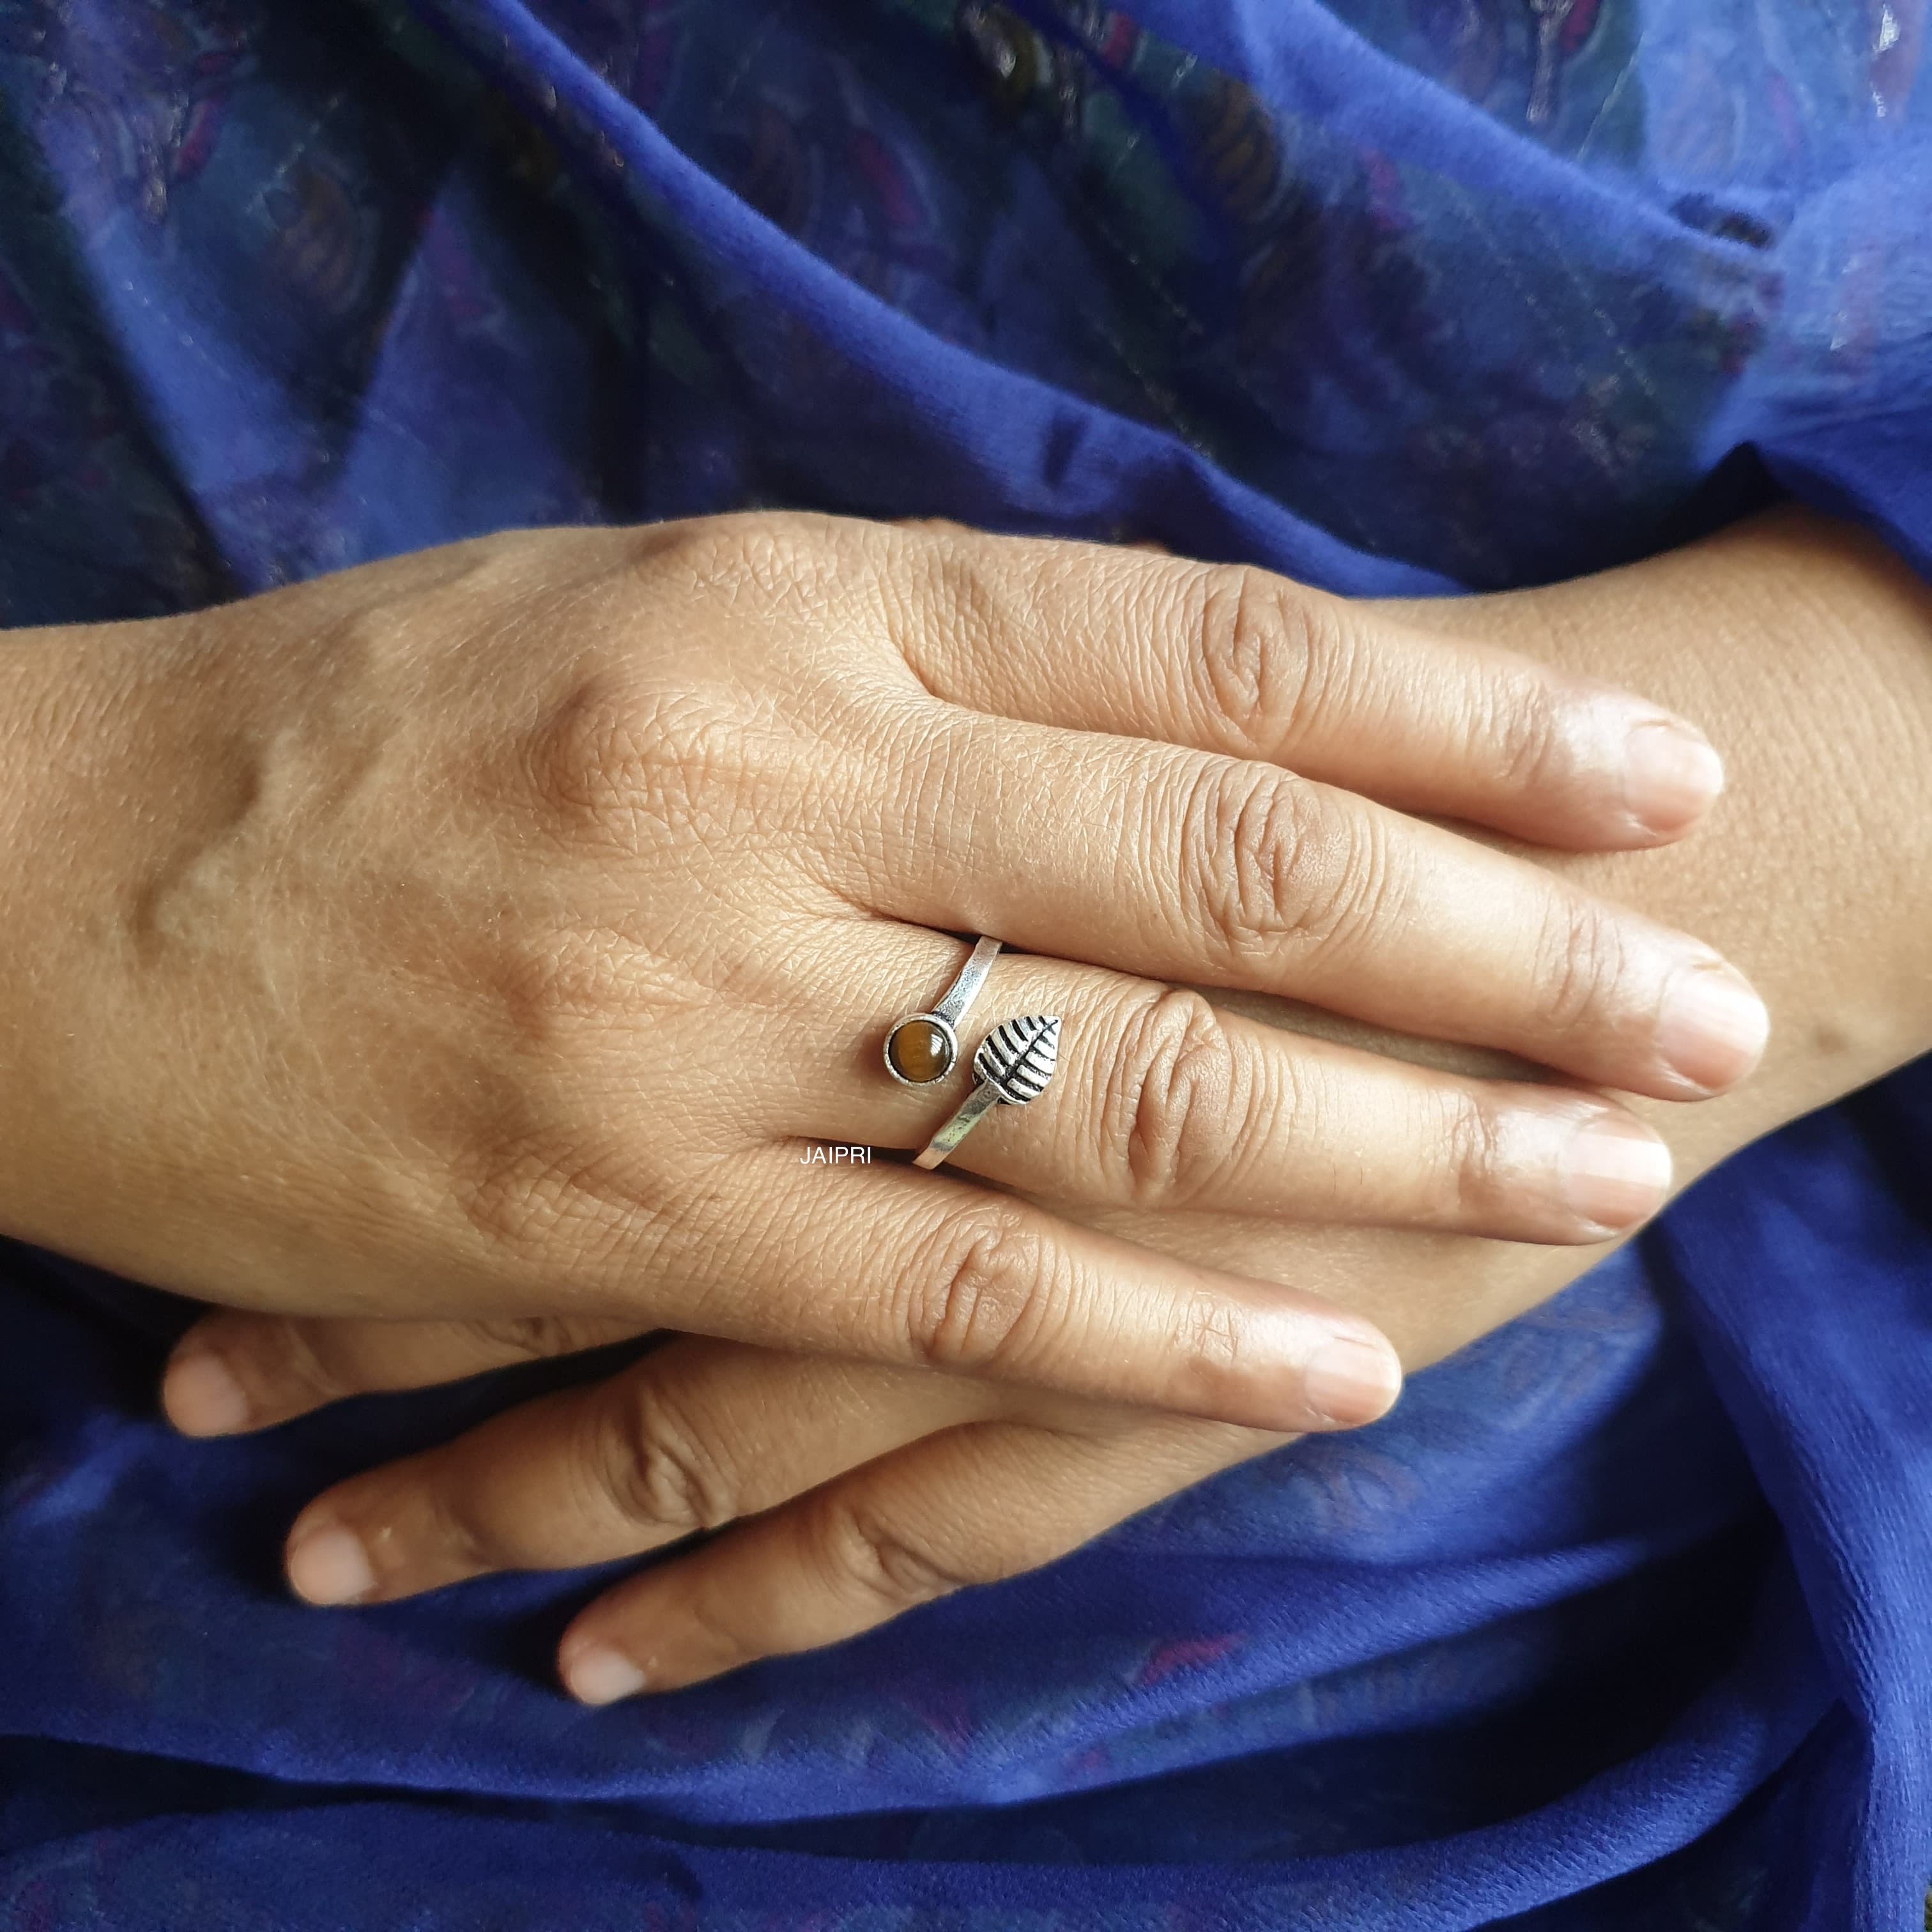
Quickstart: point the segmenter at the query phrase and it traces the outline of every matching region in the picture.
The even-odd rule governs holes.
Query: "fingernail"
[[[161,1393],[164,1410],[172,1424],[184,1434],[198,1437],[222,1435],[242,1429],[249,1420],[250,1405],[242,1386],[218,1354],[206,1348],[195,1348],[176,1357],[166,1368]]]
[[[603,1706],[637,1694],[646,1686],[645,1674],[628,1658],[608,1646],[592,1642],[573,1652],[561,1666],[566,1687],[579,1701],[590,1706]]]
[[[1580,1218],[1606,1229],[1624,1229],[1655,1211],[1668,1192],[1672,1172],[1671,1154],[1666,1144],[1636,1122],[1606,1117],[1589,1119],[1570,1136],[1558,1160],[1561,1184],[1567,1204]]]
[[[1339,1426],[1352,1427],[1376,1420],[1392,1407],[1402,1386],[1402,1373],[1399,1361],[1390,1349],[1352,1336],[1336,1336],[1322,1345],[1309,1360],[1304,1371],[1304,1394],[1311,1408]]]
[[[1742,976],[1728,967],[1702,965],[1681,968],[1667,983],[1655,1035],[1657,1048],[1665,1064],[1682,1078],[1698,1088],[1713,1093],[1734,1084],[1751,1071],[1761,1057],[1769,1034],[1769,1016],[1762,1001]]]
[[[352,1603],[374,1592],[376,1580],[364,1545],[354,1533],[338,1526],[320,1526],[308,1531],[298,1530],[286,1554],[286,1565],[289,1582],[297,1594],[314,1606],[328,1606]]]
[[[1650,720],[1634,727],[1625,738],[1624,752],[1624,794],[1626,808],[1642,826],[1658,834],[1676,833],[1702,814],[1720,794],[1724,782],[1724,769],[1719,755],[1699,731],[1678,720]]]

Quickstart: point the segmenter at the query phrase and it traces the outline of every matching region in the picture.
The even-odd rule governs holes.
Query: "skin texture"
[[[584,1563],[666,1546],[698,1530],[732,1526],[616,1586],[580,1614],[560,1652],[566,1683],[590,1701],[690,1682],[760,1655],[834,1640],[945,1591],[1043,1562],[1185,1484],[1280,1442],[1280,1436],[950,1376],[692,1340],[674,1341],[607,1381],[526,1404],[452,1444],[344,1484],[304,1511],[289,1540],[291,1580],[317,1600],[376,1600],[500,1568]],[[1494,598],[1365,613],[1541,654],[1563,669],[1622,680],[1704,721],[1729,763],[1728,792],[1699,835],[1666,851],[1534,857],[1551,872],[1709,934],[1750,973],[1773,1010],[1772,1046],[1754,1080],[1702,1106],[1633,1101],[1671,1143],[1680,1183],[1772,1129],[1932,1047],[1932,598],[1888,553],[1844,527],[1790,510],[1683,552],[1581,583]],[[1067,1207],[1126,1240],[1316,1292],[1373,1317],[1415,1369],[1552,1294],[1606,1250],[1536,1247],[1442,1232],[1292,1226],[1278,1216],[1088,1204]],[[220,1426],[262,1426],[348,1393],[437,1381],[510,1360],[609,1339],[622,1327],[306,1322],[216,1314],[187,1339],[167,1390],[176,1419],[200,1427],[194,1376],[218,1360],[231,1400]],[[1390,1054],[1492,1073],[1495,1060],[1340,1022],[1304,1007],[1219,992],[1264,1024],[1324,1031]],[[812,1178],[831,1196],[850,1177],[821,1168]]]
[[[5,884],[11,930],[35,934],[0,982],[4,1232],[212,1301],[267,1312],[668,1328],[1282,1430],[1364,1421],[1394,1399],[1399,1370],[1370,1322],[1285,1285],[1099,1227],[1106,1214],[1332,1220],[1586,1243],[1639,1220],[1668,1178],[1661,1143],[1618,1102],[1576,1087],[1466,1078],[1223,1015],[1174,981],[1300,998],[1364,1019],[1500,1048],[1666,1100],[1700,1098],[1744,1076],[1762,1045],[1762,1007],[1708,945],[1404,811],[1606,847],[1651,846],[1682,831],[1710,800],[1717,766],[1699,736],[1648,700],[1264,576],[1128,551],[766,514],[642,530],[520,532],[352,571],[188,618],[11,637],[3,659],[9,850],[33,855]],[[1053,1105],[1000,1110],[938,1175],[884,1162],[824,1178],[797,1160],[802,1138],[917,1148],[967,1088],[915,1092],[881,1078],[878,1042],[894,1012],[937,997],[963,956],[956,931],[990,931],[1041,957],[998,962],[981,1011],[1064,1016]]]

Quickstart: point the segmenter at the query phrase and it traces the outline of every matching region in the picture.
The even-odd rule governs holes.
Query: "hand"
[[[953,1370],[1278,1429],[1363,1421],[1394,1399],[1395,1364],[1369,1324],[1292,1290],[1154,1252],[954,1172],[802,1167],[800,1138],[916,1147],[958,1097],[895,1087],[878,1064],[884,1025],[946,984],[962,953],[946,930],[988,930],[1040,956],[998,962],[979,1012],[1063,1014],[1062,1068],[1047,1102],[982,1126],[955,1166],[1062,1204],[1382,1222],[1554,1241],[1594,1240],[1652,1207],[1668,1172],[1660,1142],[1615,1102],[1567,1087],[1473,1080],[1279,1034],[1171,988],[1174,979],[1298,996],[1394,1026],[1504,1048],[1588,1080],[1672,1099],[1708,1094],[1747,1072],[1763,1039],[1762,1005],[1708,946],[1498,853],[1336,788],[1575,843],[1651,844],[1684,828],[1717,783],[1708,747],[1668,714],[1591,681],[1379,620],[1265,576],[1102,549],[767,515],[653,528],[518,532],[350,572],[185,619],[16,638],[4,664],[14,728],[10,930],[35,936],[0,992],[0,1051],[14,1101],[0,1130],[7,1232],[218,1303],[294,1313],[592,1318]]]
[[[957,1584],[992,1580],[1048,1560],[1186,1483],[1281,1441],[1279,1436],[874,1366],[806,1360],[713,1342],[676,1342],[613,1377],[512,1409],[454,1442],[340,1484],[302,1513],[288,1542],[291,1580],[314,1601],[385,1600],[496,1568],[586,1564],[662,1548],[700,1528],[735,1527],[606,1592],[572,1626],[560,1652],[566,1682],[587,1700],[679,1686],[758,1657],[832,1641]],[[1670,1112],[1670,1130],[1685,1177],[1773,1126],[1932,1047],[1932,988],[1922,968],[1932,891],[1932,599],[1876,547],[1816,519],[1786,514],[1688,552],[1574,586],[1448,607],[1436,619],[1548,648],[1574,665],[1637,676],[1728,722],[1738,749],[1726,811],[1698,842],[1648,859],[1550,860],[1676,917],[1693,907],[1712,916],[1790,1018],[1756,1081],[1708,1107]],[[1539,1250],[1418,1232],[1296,1231],[1273,1219],[1198,1214],[1108,1212],[1118,1232],[1228,1268],[1302,1282],[1375,1316],[1416,1368],[1519,1312],[1600,1258],[1600,1249]],[[220,1357],[246,1394],[246,1421],[259,1427],[351,1392],[415,1386],[615,1337],[622,1328],[482,1328],[460,1324],[283,1322],[217,1314],[190,1334],[178,1360]]]

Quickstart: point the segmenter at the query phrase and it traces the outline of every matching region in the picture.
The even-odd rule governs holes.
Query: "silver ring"
[[[959,1056],[956,1028],[980,989],[1002,942],[982,936],[945,994],[932,1010],[908,1013],[895,1022],[885,1036],[883,1051],[886,1071],[900,1084],[917,1087],[937,1083],[952,1072]]]
[[[973,1069],[978,1085],[913,1162],[915,1166],[928,1170],[936,1168],[952,1153],[975,1125],[997,1105],[1026,1106],[1040,1096],[1056,1070],[1060,1021],[1058,1016],[1030,1014],[1002,1022],[981,1043],[974,1058]]]

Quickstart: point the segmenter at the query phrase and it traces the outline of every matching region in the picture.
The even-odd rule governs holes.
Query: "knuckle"
[[[1332,949],[1358,938],[1384,916],[1394,890],[1394,856],[1379,821],[1368,814],[1351,819],[1325,808],[1316,790],[1288,775],[1255,765],[1236,764],[1206,775],[1190,802],[1183,840],[1182,881],[1210,938],[1226,956],[1238,962],[1275,954],[1284,944],[1302,950]]]
[[[1558,708],[1551,691],[1538,679],[1526,676],[1492,685],[1488,693],[1486,728],[1481,734],[1493,748],[1499,777],[1508,788],[1525,792],[1540,790],[1562,772],[1564,749]]]
[[[704,1659],[710,1672],[718,1672],[753,1660],[784,1646],[774,1645],[756,1621],[756,1605],[748,1605],[741,1595],[724,1593],[713,1587],[687,1592],[680,1601],[677,1614],[692,1641],[692,1653]]]
[[[909,1270],[902,1324],[914,1359],[930,1367],[969,1372],[995,1371],[1026,1353],[1037,1340],[1058,1298],[1059,1270],[1049,1245],[1016,1207],[993,1201],[951,1215],[927,1241]]]
[[[485,963],[498,1011],[512,1037],[550,1053],[559,1050],[572,1030],[584,1024],[598,1029],[628,1011],[634,1003],[639,964],[635,950],[614,932],[565,928],[547,932],[519,932],[497,934],[496,956]]]
[[[566,1160],[552,1152],[549,1137],[533,1135],[488,1149],[453,1167],[448,1182],[456,1206],[483,1246],[488,1264],[520,1276],[536,1272],[554,1283],[560,1270],[594,1274],[621,1256],[628,1267],[648,1265],[647,1253],[662,1225],[662,1216],[644,1199],[601,1174],[590,1156]]]
[[[1198,1371],[1204,1370],[1217,1382],[1239,1374],[1247,1352],[1247,1339],[1239,1313],[1226,1298],[1204,1291],[1187,1295],[1179,1302],[1174,1319],[1172,1342],[1178,1358],[1190,1364]]]
[[[454,1177],[454,1193],[466,1220],[490,1250],[512,1258],[540,1263],[556,1252],[560,1231],[579,1218],[579,1186],[566,1167],[525,1144],[492,1154],[478,1162],[475,1174]]]
[[[1444,1095],[1438,1144],[1442,1213],[1451,1220],[1462,1221],[1488,1217],[1505,1193],[1502,1182],[1506,1156],[1499,1124],[1493,1109],[1476,1094],[1465,1090],[1452,1090]]]
[[[478,1340],[494,1354],[530,1361],[546,1360],[592,1348],[619,1337],[623,1325],[606,1321],[557,1315],[539,1315],[529,1316],[478,1318],[470,1324]]]
[[[728,1462],[663,1393],[646,1384],[602,1407],[592,1462],[598,1484],[627,1521],[641,1528],[662,1528],[682,1531],[713,1528],[734,1520],[742,1510],[737,1484]]]
[[[1017,630],[1010,590],[988,568],[981,538],[956,530],[900,548],[896,569],[883,574],[880,584],[886,632],[900,655],[930,692],[938,685],[936,652],[949,650],[964,657],[1013,639]]]
[[[530,790],[548,824],[566,838],[627,849],[667,826],[710,837],[726,835],[738,817],[752,772],[746,734],[713,694],[694,688],[665,689],[634,668],[619,667],[588,674],[529,731],[522,746],[522,762]]]
[[[479,1574],[504,1566],[507,1556],[484,1522],[474,1512],[470,1493],[442,1479],[440,1470],[424,1480],[419,1495],[428,1518],[428,1534],[421,1542],[412,1538],[410,1546],[412,1550],[427,1546],[439,1551],[448,1564],[467,1574]],[[391,1552],[398,1539],[378,1526],[365,1524],[364,1540],[372,1552]]]
[[[258,1363],[260,1380],[284,1397],[298,1397],[319,1405],[330,1402],[356,1392],[350,1380],[318,1349],[308,1322],[298,1316],[273,1318],[256,1332],[250,1352]]]
[[[1110,1124],[1109,1142],[1118,1150],[1135,1204],[1183,1208],[1192,1202],[1239,1151],[1237,1098],[1240,1072],[1232,1042],[1220,1013],[1208,999],[1191,990],[1167,988],[1150,996],[1129,1021],[1105,1096],[1102,1116]]]
[[[1250,566],[1205,566],[1193,578],[1189,594],[1188,622],[1197,690],[1210,715],[1232,730],[1238,742],[1263,755],[1274,755],[1304,735],[1312,720],[1339,699],[1356,660],[1344,602]]]
[[[866,526],[810,512],[756,512],[694,520],[682,525],[676,560],[692,586],[746,614],[794,616],[802,610],[816,614],[838,604],[866,546],[882,549],[890,543],[889,534]],[[656,587],[647,574],[646,590]]]
[[[868,1606],[894,1614],[938,1598],[982,1580],[942,1560],[930,1546],[922,1544],[872,1508],[855,1500],[828,1503],[820,1520],[818,1544],[827,1571],[842,1594],[856,1596]]]
[[[1556,1036],[1606,1028],[1627,965],[1627,944],[1621,920],[1611,908],[1597,902],[1562,896],[1552,898],[1535,950],[1535,969],[1539,1006],[1546,1029]]]

